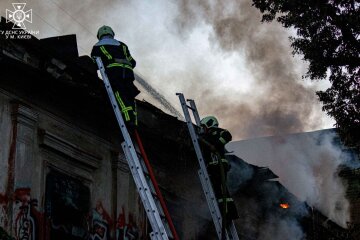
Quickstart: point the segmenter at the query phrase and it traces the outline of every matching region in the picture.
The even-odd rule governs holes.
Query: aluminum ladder
[[[136,149],[129,134],[119,108],[108,78],[105,72],[104,66],[100,57],[96,57],[95,59],[100,72],[108,95],[114,111],[115,115],[125,141],[121,144],[124,152],[131,172],[136,186],[145,209],[147,216],[152,228],[150,235],[151,240],[168,240],[172,239],[177,240],[179,239],[176,232],[173,224],[154,176],[150,165],[138,134],[135,130],[135,135],[138,145]]]
[[[222,218],[217,201],[210,180],[201,150],[198,141],[198,136],[195,130],[190,114],[189,109],[192,111],[193,116],[196,123],[195,125],[200,126],[200,119],[194,100],[188,99],[187,98],[187,102],[189,102],[190,106],[186,103],[183,93],[175,93],[178,95],[184,114],[184,115],[192,141],[197,157],[200,167],[198,171],[199,176],[203,191],[204,191],[206,199],[215,227],[218,238],[222,240],[225,235],[225,239],[230,240],[239,240],[239,238],[233,221],[231,221],[228,227],[225,231],[225,233],[223,236],[222,229]]]

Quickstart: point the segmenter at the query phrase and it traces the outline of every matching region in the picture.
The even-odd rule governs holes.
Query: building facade
[[[78,56],[75,34],[39,40],[33,37],[23,40],[0,38],[0,136],[0,227],[17,239],[70,239],[107,239],[147,239],[151,229],[138,194],[121,147],[122,136],[104,88],[96,72],[96,67],[89,56]],[[139,124],[138,130],[173,219],[181,239],[201,239],[202,225],[209,224],[209,215],[204,201],[196,173],[196,160],[185,124],[144,101],[137,101]],[[1,29],[5,30],[11,28],[2,18]]]
[[[16,239],[27,240],[96,240],[147,239],[151,228],[148,222],[121,147],[121,134],[101,82],[96,73],[96,67],[88,56],[78,56],[75,34],[39,40],[33,37],[25,40],[10,39],[0,36],[0,227]],[[217,239],[197,173],[198,165],[186,124],[144,101],[137,101],[139,122],[139,132],[178,233],[181,239]],[[348,232],[334,223],[329,223],[330,228],[324,228],[325,217],[313,208],[305,218],[293,207],[289,209],[280,207],[285,204],[307,208],[306,204],[299,201],[276,180],[277,176],[267,168],[254,166],[230,154],[228,158],[232,166],[229,175],[229,184],[241,217],[235,222],[241,238],[250,240],[287,234],[287,226],[295,226],[294,234],[301,237],[314,236],[305,239],[339,239]],[[1,20],[0,29],[5,30],[12,27]],[[312,234],[314,228],[322,230],[321,234]],[[335,234],[330,229],[337,229]]]

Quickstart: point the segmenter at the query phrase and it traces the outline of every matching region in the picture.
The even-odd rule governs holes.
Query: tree
[[[304,77],[308,77],[313,80],[325,79],[328,77],[331,83],[331,87],[325,91],[318,91],[317,94],[320,100],[323,104],[323,109],[329,115],[335,119],[337,128],[340,136],[346,145],[359,149],[360,143],[360,79],[359,75],[360,61],[360,2],[357,0],[253,0],[253,5],[261,11],[263,22],[269,22],[275,19],[286,28],[295,28],[297,35],[296,37],[290,37],[293,54],[302,54],[304,59],[309,62],[308,71]]]

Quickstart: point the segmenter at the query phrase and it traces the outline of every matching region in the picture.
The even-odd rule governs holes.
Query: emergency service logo
[[[25,9],[26,3],[12,3],[14,10],[15,11],[12,11],[8,9],[6,9],[6,21],[7,23],[11,21],[14,23],[13,28],[14,29],[26,29],[26,27],[24,23],[25,21],[31,23],[32,23],[32,9],[25,11]]]
[[[29,29],[27,25],[32,22],[32,13],[33,13],[32,9],[27,8],[26,3],[12,3],[12,9],[6,9],[6,23],[13,23],[11,30],[10,29],[9,31],[10,27],[6,30],[4,29],[0,29],[0,35],[2,35],[7,39],[31,39],[32,34],[33,35],[38,35],[39,31],[37,30]]]

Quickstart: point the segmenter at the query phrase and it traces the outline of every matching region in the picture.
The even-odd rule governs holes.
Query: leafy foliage
[[[345,144],[359,148],[360,144],[360,78],[359,74],[360,64],[360,2],[356,0],[253,0],[253,5],[263,13],[262,22],[269,22],[275,19],[279,22],[286,28],[294,28],[297,33],[297,37],[291,37],[291,45],[293,49],[293,54],[302,54],[304,59],[309,62],[308,72],[305,76],[313,80],[324,79],[328,77],[331,83],[331,87],[325,91],[320,91],[316,93],[323,104],[323,109],[329,115],[334,118],[341,137]]]

